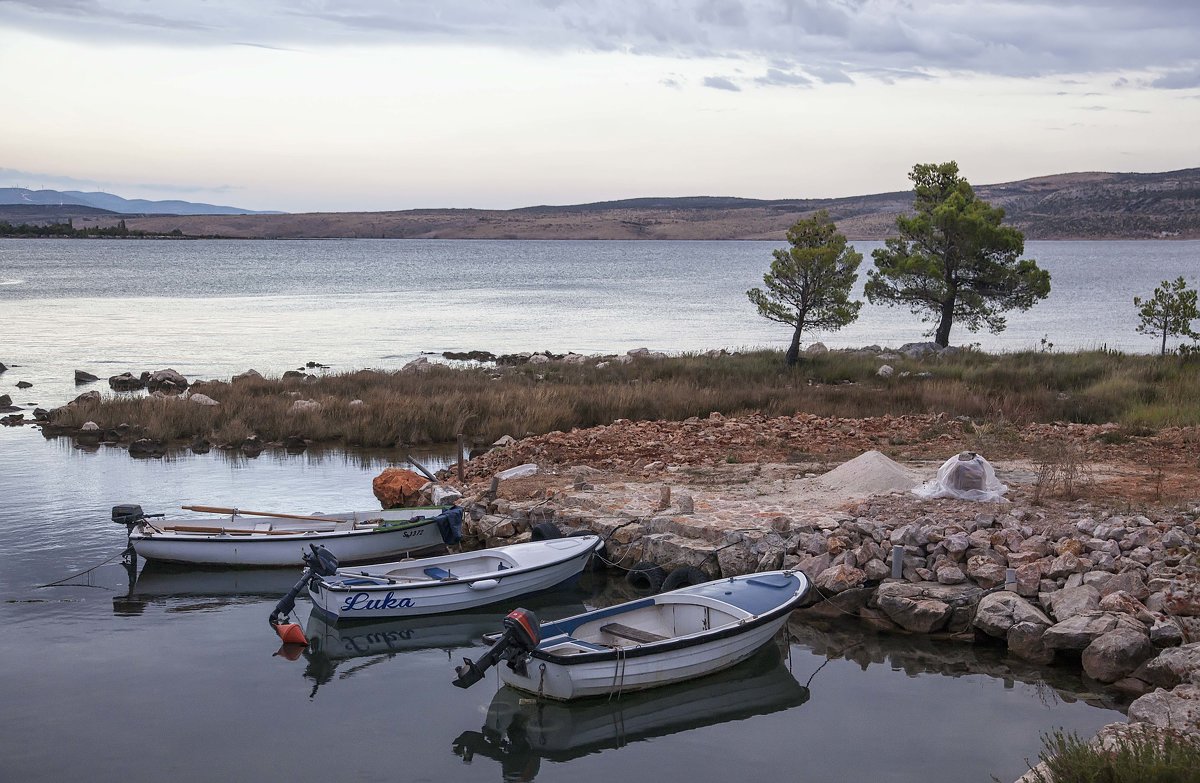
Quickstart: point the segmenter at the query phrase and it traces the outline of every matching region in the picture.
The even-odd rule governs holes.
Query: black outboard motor
[[[301,578],[277,604],[269,619],[269,623],[285,643],[308,644],[298,625],[286,623],[289,614],[294,609],[296,597],[315,576],[331,576],[337,573],[339,565],[337,558],[326,547],[310,544],[310,552],[304,554],[303,558],[306,568]]]
[[[146,517],[141,506],[134,504],[120,504],[112,507],[111,517],[113,522],[130,527],[135,525]]]
[[[464,657],[464,664],[456,668],[456,679],[452,682],[456,687],[467,688],[481,680],[487,670],[502,660],[514,671],[523,674],[531,652],[536,648],[540,641],[540,624],[534,612],[522,608],[518,608],[509,613],[503,620],[504,633],[488,652],[476,662]]]

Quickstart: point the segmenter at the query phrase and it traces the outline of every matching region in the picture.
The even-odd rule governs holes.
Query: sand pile
[[[905,491],[913,489],[921,482],[916,473],[875,450],[870,450],[821,476],[811,480],[815,486],[849,497],[859,497],[900,490]]]

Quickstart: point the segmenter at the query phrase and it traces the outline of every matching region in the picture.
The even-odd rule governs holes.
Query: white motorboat
[[[533,613],[518,608],[504,619],[504,633],[478,663],[465,659],[453,684],[466,688],[483,677],[485,670],[503,661],[507,664],[498,669],[502,683],[549,699],[568,700],[646,689],[700,677],[728,668],[747,658],[773,638],[809,589],[809,582],[801,571],[773,571],[713,581],[539,625]]]
[[[369,562],[439,547],[459,541],[462,511],[452,507],[427,507],[306,515],[281,514],[220,509],[229,513],[216,517],[191,517],[175,519],[151,519],[162,515],[145,515],[139,505],[124,505],[113,507],[113,521],[127,526],[130,548],[144,559],[178,563],[248,567],[275,567],[302,566],[310,544],[326,547],[341,563]],[[189,507],[200,511],[209,507]]]
[[[593,534],[529,542],[431,558],[411,559],[348,569],[339,568],[333,575],[313,575],[308,587],[315,610],[338,621],[410,617],[453,612],[512,599],[572,582],[580,576],[591,555],[600,545],[601,539]]]

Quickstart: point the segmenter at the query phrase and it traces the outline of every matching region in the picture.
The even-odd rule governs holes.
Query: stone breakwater
[[[535,525],[550,521],[565,530],[590,530],[606,538],[606,558],[620,568],[651,561],[668,571],[685,567],[715,578],[778,568],[803,570],[814,586],[808,604],[796,614],[802,622],[847,618],[879,631],[1004,646],[1009,657],[1037,666],[1060,662],[1081,666],[1087,677],[1136,697],[1129,710],[1130,720],[1200,732],[1200,550],[1196,549],[1200,504],[1133,508],[1102,499],[1033,501],[1030,466],[997,464],[1001,477],[1012,485],[1009,503],[983,504],[952,500],[921,500],[906,490],[919,478],[932,478],[937,461],[900,465],[879,455],[820,475],[793,465],[768,463],[687,465],[646,464],[634,475],[605,472],[589,466],[544,466],[538,476],[501,482],[495,498],[482,488],[467,499],[467,533],[479,545],[492,546],[528,538]],[[897,555],[902,578],[890,578]]]

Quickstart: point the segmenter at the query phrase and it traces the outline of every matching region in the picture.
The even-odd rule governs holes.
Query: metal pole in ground
[[[458,453],[457,478],[460,483],[465,482],[465,461],[466,457],[465,448],[465,439],[463,433],[457,434]]]

